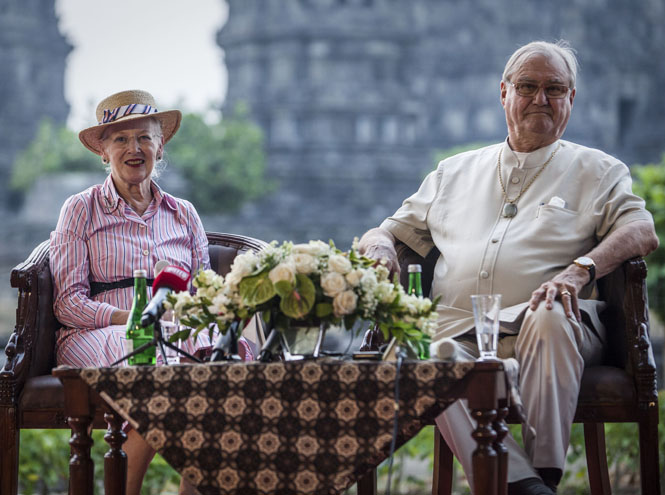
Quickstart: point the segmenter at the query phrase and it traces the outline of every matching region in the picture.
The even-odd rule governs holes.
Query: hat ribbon
[[[144,104],[130,104],[111,109],[104,109],[102,122],[99,122],[99,125],[113,122],[120,118],[133,114],[147,114],[156,113],[159,111],[150,105]]]

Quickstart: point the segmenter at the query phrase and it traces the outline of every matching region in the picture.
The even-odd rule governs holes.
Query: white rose
[[[293,258],[296,268],[297,273],[309,274],[315,271],[318,267],[318,262],[316,258],[309,254],[301,253],[294,253]]]
[[[336,272],[329,272],[324,274],[321,278],[321,287],[323,288],[324,294],[331,297],[335,296],[346,289],[346,281],[344,277],[340,274]]]
[[[296,269],[295,264],[291,263],[280,263],[272,269],[269,273],[269,277],[272,283],[274,284],[280,281],[286,281],[294,284],[295,282]]]
[[[363,274],[362,270],[358,269],[354,269],[345,275],[346,280],[349,285],[353,287],[357,287],[360,283]]]
[[[257,259],[256,255],[252,252],[247,252],[239,255],[235,257],[233,263],[231,267],[231,272],[242,278],[252,273],[256,264]]]
[[[339,293],[334,297],[333,302],[333,308],[335,316],[341,316],[350,314],[356,309],[357,303],[357,295],[351,290],[346,290]]]
[[[351,262],[344,255],[336,254],[329,257],[328,265],[331,270],[339,273],[344,274],[348,273],[352,268]]]

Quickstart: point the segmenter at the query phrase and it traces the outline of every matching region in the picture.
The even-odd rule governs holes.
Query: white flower
[[[352,267],[351,263],[348,258],[342,255],[338,254],[334,254],[329,257],[328,264],[329,268],[333,271],[341,274],[345,274],[351,271]]]
[[[388,280],[390,272],[388,268],[383,264],[381,264],[377,266],[376,265],[375,270],[377,278],[379,281]]]
[[[362,279],[363,271],[360,269],[354,269],[345,275],[345,278],[348,284],[353,287],[357,287],[360,283],[361,277]]]
[[[321,286],[323,290],[325,295],[332,297],[345,290],[347,285],[344,276],[336,272],[328,272],[323,274],[321,278]]]
[[[368,269],[363,274],[360,282],[362,287],[365,291],[369,292],[373,291],[377,283],[377,278],[374,270]]]
[[[224,293],[220,293],[213,297],[210,305],[208,306],[208,310],[213,314],[218,315],[223,314],[229,312],[227,307],[231,301],[229,299]]]
[[[346,290],[339,293],[334,297],[333,302],[333,308],[335,316],[341,316],[346,315],[352,313],[356,309],[357,305],[357,295],[351,290]]]
[[[374,292],[378,300],[384,303],[390,304],[396,297],[396,293],[394,290],[394,286],[391,282],[383,281],[378,283],[375,287]]]
[[[272,283],[274,284],[280,281],[286,281],[295,284],[296,267],[294,263],[284,262],[274,267],[269,273],[269,277]]]
[[[257,257],[255,253],[251,252],[245,252],[235,257],[233,263],[231,267],[231,273],[234,273],[241,278],[251,274],[254,270],[257,263]]]
[[[294,253],[293,258],[296,268],[296,272],[304,274],[309,274],[317,270],[318,266],[318,260],[313,256],[309,254],[303,253]]]
[[[319,257],[329,253],[331,249],[329,245],[321,241],[311,241],[306,244],[299,244],[293,245],[292,252],[295,254],[307,254],[315,257]]]

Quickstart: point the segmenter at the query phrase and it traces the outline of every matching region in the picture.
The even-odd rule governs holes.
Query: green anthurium
[[[253,306],[261,304],[271,299],[276,293],[275,288],[268,275],[268,271],[266,271],[257,275],[244,278],[239,285],[239,292],[245,303],[250,306]]]
[[[301,319],[307,315],[314,305],[315,299],[315,287],[311,280],[306,275],[300,274],[296,274],[296,285],[295,289],[281,299],[280,308],[283,313],[290,318],[295,319]]]
[[[293,292],[294,288],[294,284],[286,280],[282,280],[277,282],[274,284],[276,293],[282,298]]]
[[[323,318],[333,313],[333,308],[332,304],[328,303],[318,303],[315,307],[315,313],[317,318]]]

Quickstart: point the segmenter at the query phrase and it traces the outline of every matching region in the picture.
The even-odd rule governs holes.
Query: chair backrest
[[[55,348],[56,332],[61,326],[53,314],[53,285],[49,265],[49,241],[44,241],[36,247],[27,259],[12,270],[11,277],[11,286],[18,289],[18,301],[16,326],[5,349],[7,360],[4,368],[1,374],[12,374],[13,391],[0,391],[17,397],[26,380],[31,377],[49,374],[55,365]],[[258,239],[240,235],[208,232],[209,250],[212,269],[221,274],[227,274],[236,255],[249,250],[258,251],[268,244]]]

